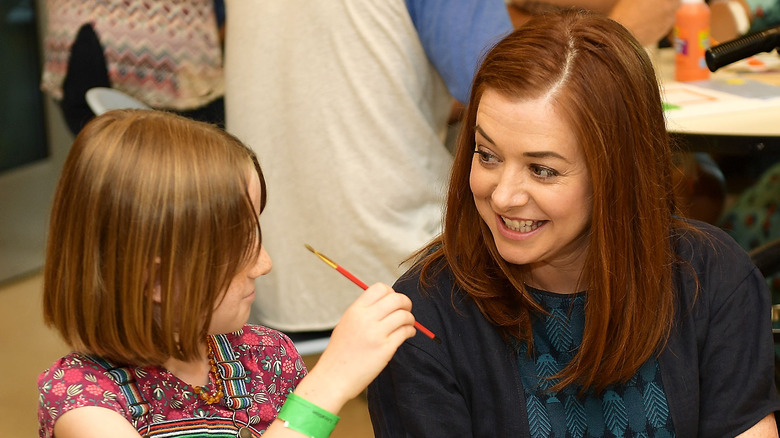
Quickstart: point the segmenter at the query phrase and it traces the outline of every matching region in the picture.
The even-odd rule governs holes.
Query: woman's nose
[[[527,182],[514,173],[509,175],[503,175],[498,181],[491,195],[491,198],[495,207],[502,210],[506,210],[527,204],[530,198],[527,188]]]
[[[252,269],[249,274],[252,278],[256,278],[267,274],[272,268],[273,263],[269,255],[263,246],[261,244],[260,252],[254,265]]]

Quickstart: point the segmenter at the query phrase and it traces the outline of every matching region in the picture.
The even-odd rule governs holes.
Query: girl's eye
[[[535,165],[530,166],[533,173],[539,178],[544,179],[554,177],[558,175],[556,171],[547,167]]]

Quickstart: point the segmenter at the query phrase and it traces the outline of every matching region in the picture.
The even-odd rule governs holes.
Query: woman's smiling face
[[[470,185],[478,212],[490,229],[500,255],[509,263],[530,266],[533,278],[545,282],[541,276],[562,270],[581,273],[588,244],[588,232],[592,209],[592,187],[583,149],[567,121],[558,114],[549,99],[521,100],[508,98],[494,90],[486,89],[480,101],[477,113],[475,141],[476,146],[470,174]]]

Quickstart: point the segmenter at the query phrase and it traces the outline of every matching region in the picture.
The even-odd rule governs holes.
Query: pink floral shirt
[[[209,405],[195,394],[192,387],[179,379],[163,367],[151,366],[132,368],[140,391],[151,406],[150,414],[135,420],[127,407],[128,403],[121,390],[104,369],[84,355],[72,353],[57,361],[39,377],[39,437],[52,437],[54,424],[61,415],[73,409],[86,406],[96,406],[111,409],[121,414],[140,431],[150,422],[156,423],[166,420],[212,417],[232,418],[233,412],[225,404],[224,399],[215,405]],[[260,326],[247,325],[241,331],[228,335],[235,355],[242,363],[247,373],[246,389],[253,397],[253,403],[248,409],[237,411],[236,418],[245,425],[247,421],[257,434],[262,434],[276,417],[287,396],[307,373],[303,360],[288,337],[279,331]],[[214,386],[208,385],[204,388],[211,392]]]

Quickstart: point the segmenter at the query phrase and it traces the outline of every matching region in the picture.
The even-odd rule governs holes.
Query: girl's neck
[[[192,386],[202,386],[209,383],[209,377],[210,365],[208,357],[208,345],[204,342],[201,349],[202,353],[198,358],[189,361],[185,361],[173,358],[170,358],[163,363],[163,367],[179,379]]]

